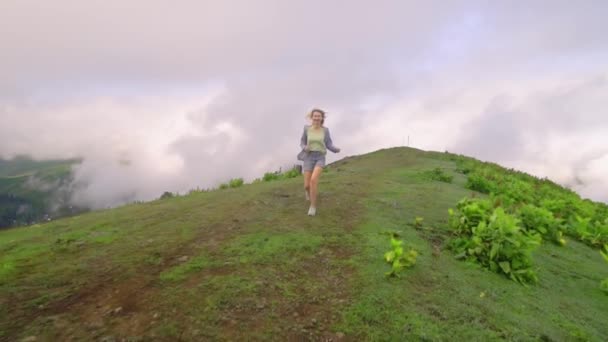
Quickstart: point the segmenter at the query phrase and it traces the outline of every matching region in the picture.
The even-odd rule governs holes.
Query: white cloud
[[[459,2],[349,1],[188,1],[177,3],[161,1],[45,2],[8,0],[0,3],[0,37],[3,52],[0,67],[0,155],[28,153],[38,157],[85,156],[85,163],[77,170],[77,180],[88,186],[76,195],[78,201],[99,207],[135,199],[151,199],[166,191],[184,191],[197,186],[211,186],[233,177],[252,178],[294,162],[306,110],[318,106],[329,110],[328,123],[336,144],[348,155],[406,143],[409,134],[412,147],[460,152],[514,166],[573,185],[576,179],[584,181],[583,194],[604,201],[607,181],[598,176],[603,170],[604,136],[608,136],[606,71],[608,67],[606,1],[590,1],[580,4],[558,1],[526,2],[518,5],[492,2]]]

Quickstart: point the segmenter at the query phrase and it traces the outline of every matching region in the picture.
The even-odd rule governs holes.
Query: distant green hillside
[[[9,160],[0,159],[0,228],[23,225],[46,219],[50,216],[63,216],[77,211],[70,209],[67,200],[68,193],[62,192],[62,186],[68,184],[71,178],[71,167],[81,161],[76,159],[68,160],[53,160],[37,161],[24,156],[19,156]]]
[[[12,177],[37,173],[38,172],[51,176],[56,176],[58,170],[62,170],[58,174],[64,174],[72,164],[78,163],[82,160],[77,159],[61,160],[35,160],[27,156],[20,155],[8,160],[0,159],[0,177]]]
[[[44,341],[454,341],[608,341],[608,296],[601,284],[608,276],[608,264],[599,252],[608,235],[606,204],[580,200],[580,196],[551,182],[462,156],[404,148],[394,148],[343,159],[329,166],[320,183],[318,216],[308,218],[301,177],[267,175],[250,185],[234,180],[214,191],[196,191],[186,195],[88,213],[22,229],[0,231],[0,341],[40,340]]]

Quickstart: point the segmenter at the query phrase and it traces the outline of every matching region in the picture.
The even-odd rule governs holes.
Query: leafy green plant
[[[172,193],[167,191],[163,193],[160,197],[161,200],[175,197],[176,196]]]
[[[198,187],[195,189],[190,189],[188,192],[188,196],[193,195],[199,193],[207,192],[206,191],[205,189],[201,189]]]
[[[481,193],[489,194],[494,190],[494,186],[491,182],[481,175],[476,173],[469,173],[469,175],[465,187],[471,190],[477,191]]]
[[[403,241],[399,239],[396,234],[392,234],[390,242],[391,242],[391,250],[386,252],[384,256],[385,261],[391,265],[391,271],[386,273],[386,276],[391,277],[399,277],[399,273],[405,268],[412,267],[416,262],[418,252],[412,249],[404,253],[403,245]]]
[[[454,209],[449,209],[450,223],[450,227],[455,230],[456,235],[465,235],[470,233],[470,230],[478,225],[482,222],[486,222],[489,218],[492,208],[492,206],[490,202],[486,200],[479,200],[467,198],[463,198],[457,205],[457,209],[462,213],[459,215],[455,215]]]
[[[560,222],[554,217],[552,212],[544,208],[540,208],[530,204],[522,206],[516,214],[521,221],[522,228],[529,233],[538,233],[549,240],[559,245],[564,246],[566,242],[560,229]]]
[[[605,278],[600,284],[600,289],[607,294],[608,294],[608,278]],[[600,253],[606,262],[608,262],[608,244],[607,244],[603,246],[604,251],[600,251]]]
[[[258,178],[253,181],[253,183],[257,183],[262,181],[266,182],[278,180],[295,178],[301,175],[301,173],[298,168],[294,167],[284,172],[281,171],[281,170],[273,172],[265,172],[262,178]]]
[[[465,157],[460,156],[455,159],[456,166],[456,172],[463,174],[468,174],[474,169],[474,165],[473,161],[465,158]]]
[[[236,179],[231,179],[228,184],[230,188],[236,188],[241,186],[245,183],[244,182],[243,178],[234,178]]]
[[[422,228],[422,224],[424,219],[421,217],[416,217],[414,220],[414,226],[416,229],[420,229]]]
[[[552,212],[555,217],[563,218],[567,218],[570,216],[566,210],[566,202],[562,199],[548,194],[547,198],[543,198],[540,202],[540,206]]]
[[[422,172],[422,176],[427,179],[438,181],[442,182],[451,183],[453,179],[453,176],[451,175],[446,174],[441,168],[437,167],[432,170],[429,170]]]
[[[458,211],[450,210],[450,225],[456,236],[451,242],[450,246],[456,254],[457,258],[477,263],[494,272],[503,274],[515,281],[524,284],[537,282],[536,272],[532,268],[531,252],[541,243],[540,235],[523,231],[519,225],[519,220],[515,217],[506,213],[502,207],[492,208],[488,200],[470,199],[463,199],[458,204]]]
[[[495,191],[499,192],[511,202],[511,203],[515,204],[523,203],[521,204],[534,203],[534,190],[532,185],[528,182],[522,180],[514,176],[510,175],[508,176],[504,176],[498,180]]]
[[[227,189],[230,187],[229,183],[223,183],[221,184],[220,184],[219,188],[220,190]]]
[[[600,289],[607,294],[608,294],[608,278],[605,278],[600,284]]]
[[[478,162],[464,157],[459,157],[456,161],[457,168],[465,168],[467,176],[466,188],[490,195],[494,202],[493,207],[502,206],[506,212],[514,214],[522,220],[522,227],[526,232],[537,231],[546,239],[560,245],[565,245],[564,234],[571,236],[590,246],[599,247],[608,242],[608,205],[581,199],[579,195],[572,191],[552,182],[545,178],[537,178],[525,173],[503,168],[495,164]],[[548,217],[550,212],[554,218]]]
[[[593,222],[589,216],[584,218],[577,215],[572,219],[570,220],[567,226],[569,234],[574,236],[583,242],[591,246],[600,247],[608,243],[608,220],[601,222],[597,221]]]
[[[301,175],[298,169],[294,168],[291,169],[283,173],[283,177],[287,179],[294,178],[295,178]]]
[[[263,177],[263,181],[267,182],[270,181],[277,180],[280,178],[280,174],[275,172],[266,172]]]
[[[589,226],[586,232],[582,232],[581,239],[584,242],[592,246],[599,246],[608,244],[608,218],[603,222],[596,221]]]

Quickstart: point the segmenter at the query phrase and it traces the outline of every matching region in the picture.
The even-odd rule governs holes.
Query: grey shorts
[[[325,166],[325,156],[326,155],[321,152],[313,151],[312,152],[308,152],[304,158],[303,163],[303,171],[312,171],[316,166],[323,167]]]

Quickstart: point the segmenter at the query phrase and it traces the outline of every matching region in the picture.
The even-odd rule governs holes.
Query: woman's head
[[[322,126],[326,117],[326,112],[320,109],[316,108],[312,110],[311,111],[307,116],[311,121],[313,125],[317,125]]]

